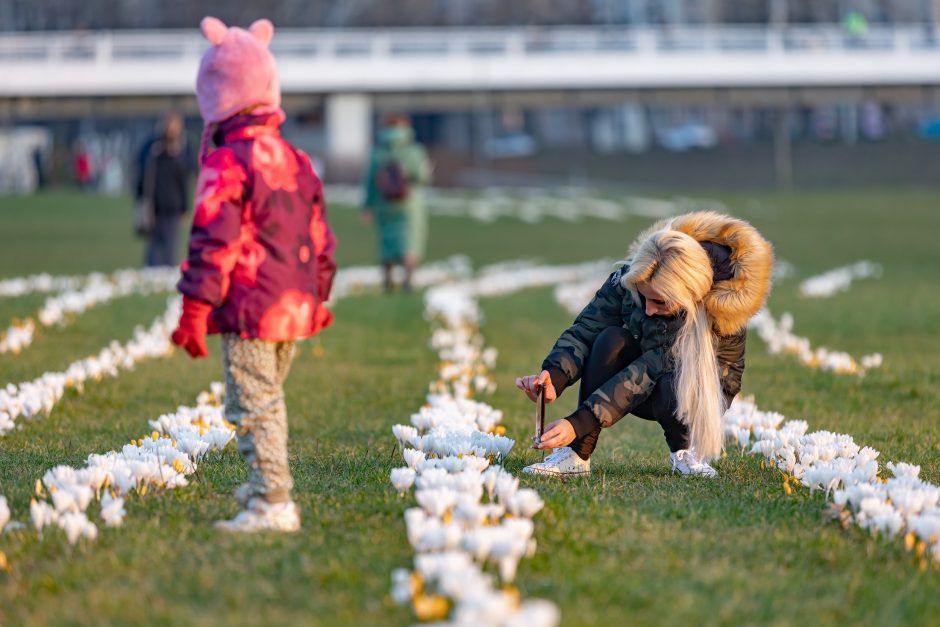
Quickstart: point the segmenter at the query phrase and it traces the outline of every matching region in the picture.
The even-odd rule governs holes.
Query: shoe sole
[[[591,474],[591,470],[579,472],[568,472],[554,471],[539,469],[530,469],[527,467],[523,469],[523,473],[526,474],[548,476],[570,476],[579,477],[588,476]]]
[[[713,479],[718,478],[718,474],[690,473],[682,473],[681,471],[673,469],[673,474],[678,474],[684,477],[699,477]]]
[[[289,533],[295,533],[300,531],[300,526],[287,528],[273,527],[264,527],[250,528],[252,529],[231,526],[224,524],[217,524],[213,527],[218,530],[230,533],[253,533],[266,532]]]

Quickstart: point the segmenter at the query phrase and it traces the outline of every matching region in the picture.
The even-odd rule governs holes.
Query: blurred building
[[[838,23],[850,12],[860,12],[873,24],[936,23],[940,18],[940,2],[936,0],[511,0],[347,0],[281,0],[265,3],[234,0],[53,0],[4,0],[0,5],[0,31],[192,28],[205,14],[213,14],[229,23],[247,23],[263,15],[278,24],[299,28],[528,26],[533,25],[623,25],[627,26],[717,24]]]
[[[262,15],[273,18],[279,29],[272,45],[281,67],[290,138],[313,154],[331,181],[357,179],[378,117],[389,110],[408,113],[435,160],[439,181],[452,184],[610,182],[655,185],[797,185],[869,182],[936,183],[940,173],[940,37],[935,26],[940,0],[763,0],[524,0],[520,1],[446,0],[276,2],[265,8],[240,2],[113,0],[5,0],[0,11],[0,125],[9,129],[25,125],[49,129],[54,139],[49,160],[60,181],[67,176],[73,146],[90,146],[100,158],[101,186],[110,189],[131,174],[127,155],[150,133],[154,119],[171,107],[186,112],[192,142],[198,140],[199,122],[191,87],[203,42],[193,27],[208,9],[230,23],[245,25]]]

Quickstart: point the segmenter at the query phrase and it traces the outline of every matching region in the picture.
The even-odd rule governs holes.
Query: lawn
[[[406,506],[388,483],[388,471],[401,463],[390,428],[418,409],[436,368],[420,294],[374,295],[343,299],[335,308],[336,322],[320,339],[321,352],[304,343],[286,385],[291,428],[290,456],[304,523],[300,535],[232,538],[213,531],[212,522],[235,512],[231,491],[247,474],[233,447],[205,461],[187,488],[129,500],[123,528],[101,530],[98,542],[69,547],[61,533],[14,532],[0,537],[12,571],[0,574],[0,624],[247,624],[404,625],[413,617],[388,599],[390,570],[411,564],[402,514]],[[551,598],[561,607],[564,625],[665,624],[940,624],[940,568],[921,570],[899,540],[882,540],[825,521],[823,496],[802,491],[787,497],[777,474],[733,450],[717,463],[719,480],[686,480],[669,472],[665,445],[657,425],[628,417],[602,435],[591,479],[561,482],[525,477],[521,483],[539,490],[547,505],[535,519],[538,553],[521,563],[517,583],[524,597]],[[781,193],[763,192],[710,194],[761,229],[798,274],[779,282],[768,305],[774,313],[793,312],[797,334],[856,356],[881,351],[885,364],[861,380],[805,368],[792,358],[768,356],[758,337],[749,338],[744,388],[763,407],[809,421],[810,428],[844,432],[883,452],[880,461],[899,460],[922,465],[922,477],[940,483],[940,275],[938,190],[872,189]],[[108,451],[148,432],[147,420],[192,401],[220,375],[219,344],[212,341],[209,360],[192,361],[181,352],[67,395],[51,413],[0,439],[0,494],[7,495],[15,519],[26,520],[35,480],[57,463],[81,466],[89,453]],[[0,279],[34,273],[77,274],[135,266],[143,253],[130,234],[130,201],[53,191],[30,198],[0,198]],[[456,216],[432,220],[431,260],[465,252],[476,265],[522,258],[568,263],[623,255],[636,233],[651,220],[565,222],[553,219],[534,225],[506,218],[490,226]],[[505,411],[508,434],[519,442],[505,466],[515,474],[538,456],[520,443],[529,435],[532,405],[511,386],[515,375],[533,372],[571,317],[556,305],[548,288],[480,301],[486,316],[482,334],[501,352],[495,373],[500,388],[487,402]],[[0,355],[0,383],[24,381],[93,353],[113,339],[126,340],[136,324],[147,323],[164,309],[164,296],[124,298],[85,313],[66,328],[41,330],[33,346],[17,356]],[[860,258],[882,263],[884,278],[857,282],[849,291],[824,300],[801,299],[796,280]],[[349,207],[332,209],[340,266],[373,263],[373,238]],[[0,324],[35,313],[44,296],[0,299]],[[574,390],[549,411],[558,418],[573,408]]]

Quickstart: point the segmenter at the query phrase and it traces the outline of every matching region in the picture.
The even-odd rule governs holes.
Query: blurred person
[[[392,274],[396,265],[403,266],[405,276],[402,288],[410,292],[413,273],[425,253],[428,227],[428,213],[423,190],[431,181],[431,166],[424,147],[414,141],[414,132],[406,115],[390,114],[385,117],[367,169],[363,221],[367,224],[376,223],[380,261],[383,265],[385,291],[390,292],[394,287]]]
[[[186,153],[183,119],[178,112],[169,112],[159,124],[155,136],[148,141],[141,150],[138,159],[137,179],[135,188],[138,214],[135,218],[135,230],[146,239],[145,266],[169,266],[178,264],[178,246],[183,215],[187,213],[189,206],[188,196],[189,166],[190,161]]]
[[[541,388],[547,403],[553,401],[580,378],[579,405],[572,414],[549,425],[536,447],[555,450],[545,461],[525,467],[525,473],[557,476],[590,474],[590,459],[602,429],[612,426],[628,413],[661,424],[669,450],[672,469],[684,475],[717,476],[717,472],[708,462],[720,455],[724,437],[722,415],[742,386],[747,320],[761,308],[770,290],[773,255],[772,246],[747,222],[712,212],[696,212],[658,222],[635,239],[627,259],[613,272],[544,359],[540,374],[517,378],[515,385],[534,401]]]
[[[75,180],[81,188],[86,190],[92,187],[94,182],[91,154],[83,142],[78,142],[75,147],[73,161]]]
[[[47,170],[45,155],[42,147],[38,146],[32,150],[32,160],[36,175],[36,182],[37,190],[43,190],[47,184],[47,178],[46,174]]]
[[[846,37],[846,42],[849,47],[863,47],[869,30],[869,24],[865,15],[857,10],[851,10],[842,18],[841,25]]]
[[[288,143],[279,132],[285,118],[275,61],[268,48],[275,29],[269,20],[257,20],[248,30],[226,27],[220,20],[206,16],[200,26],[211,45],[201,59],[196,86],[198,104],[205,123],[189,252],[178,287],[183,296],[183,313],[171,340],[195,358],[206,357],[206,333],[221,333],[225,384],[225,416],[236,428],[238,449],[248,466],[249,480],[234,492],[242,509],[233,519],[216,523],[217,528],[233,532],[277,531],[290,532],[300,529],[299,509],[292,499],[293,480],[288,463],[288,429],[283,387],[293,357],[295,340],[315,335],[333,321],[324,303],[328,300],[336,268],[333,258],[335,239],[326,220],[323,189],[308,156]]]

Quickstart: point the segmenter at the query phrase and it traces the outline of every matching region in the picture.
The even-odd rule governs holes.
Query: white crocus
[[[409,467],[403,468],[395,468],[391,470],[390,477],[392,483],[400,495],[404,495],[411,487],[414,483],[416,474],[415,470]]]
[[[126,514],[124,507],[124,499],[119,497],[114,498],[109,495],[106,495],[101,501],[101,509],[100,516],[105,522],[107,527],[119,527],[123,524],[123,519]]]
[[[5,496],[0,495],[0,534],[10,520],[10,512],[7,501]]]
[[[535,490],[529,489],[517,490],[515,494],[507,499],[506,504],[507,509],[515,516],[519,516],[530,519],[540,511],[544,506],[544,502]]]

